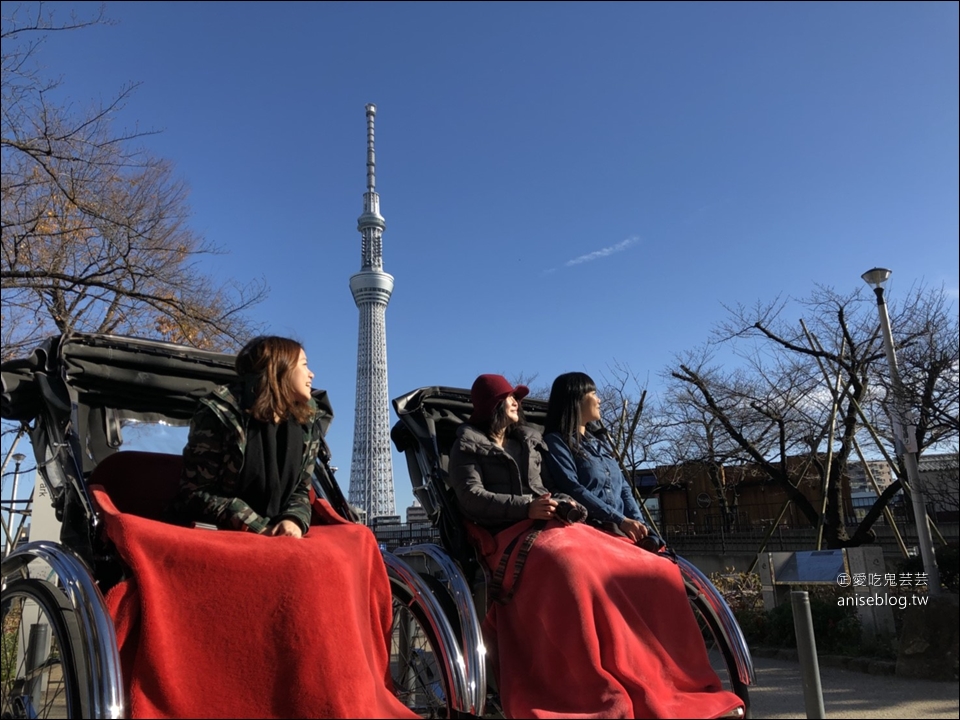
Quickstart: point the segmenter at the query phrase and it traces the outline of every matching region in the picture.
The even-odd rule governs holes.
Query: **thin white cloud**
[[[639,242],[640,238],[635,236],[611,246],[606,247],[572,259],[566,262],[564,266],[569,267],[593,261],[623,251]]]

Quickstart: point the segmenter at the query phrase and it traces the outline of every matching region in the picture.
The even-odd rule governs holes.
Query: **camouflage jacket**
[[[310,400],[315,416],[304,428],[304,449],[299,484],[286,505],[274,518],[265,517],[254,511],[237,493],[237,485],[245,456],[248,416],[241,411],[235,388],[222,386],[200,401],[201,405],[191,421],[188,441],[183,452],[183,468],[179,491],[172,508],[175,519],[184,522],[200,521],[214,524],[223,529],[246,530],[259,533],[281,519],[292,519],[306,532],[310,522],[309,490],[317,456],[325,445],[317,418],[315,402]]]

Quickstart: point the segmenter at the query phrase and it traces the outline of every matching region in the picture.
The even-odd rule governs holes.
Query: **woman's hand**
[[[528,506],[528,517],[532,519],[537,519],[548,520],[555,517],[555,512],[558,502],[552,499],[548,493],[535,498]]]
[[[283,519],[277,523],[268,527],[263,534],[271,536],[285,536],[299,538],[303,537],[303,532],[297,523],[289,519]]]
[[[638,521],[629,518],[626,518],[620,523],[619,528],[622,532],[635,542],[639,542],[648,535],[648,530],[646,526]]]

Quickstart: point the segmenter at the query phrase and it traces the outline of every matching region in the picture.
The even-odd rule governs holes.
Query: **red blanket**
[[[324,500],[313,507],[327,524],[312,526],[304,538],[268,537],[239,532],[187,529],[119,512],[100,486],[92,486],[95,500],[103,511],[106,531],[134,576],[113,588],[105,597],[116,626],[130,717],[415,717],[390,692],[387,646],[393,616],[388,578],[374,537],[368,528],[341,520]]]
[[[742,704],[737,696],[722,689],[719,679],[709,664],[703,640],[687,600],[680,571],[670,559],[640,549],[625,538],[618,538],[583,524],[566,525],[551,520],[532,545],[511,599],[502,605],[493,602],[483,625],[507,717],[564,718],[712,718],[727,713]],[[521,536],[512,553],[516,555],[533,521],[524,521],[498,534],[485,549],[487,563],[493,571],[513,538]],[[510,590],[514,576],[512,559],[506,570],[504,590]]]

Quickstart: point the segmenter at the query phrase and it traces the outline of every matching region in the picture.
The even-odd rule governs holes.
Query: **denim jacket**
[[[585,438],[582,447],[584,455],[575,456],[559,433],[549,433],[544,438],[549,451],[547,458],[550,471],[547,477],[551,491],[564,492],[588,509],[590,521],[610,522],[617,526],[627,517],[643,522],[640,509],[634,497],[630,486],[625,479],[616,460],[601,447],[598,440],[589,436]]]

